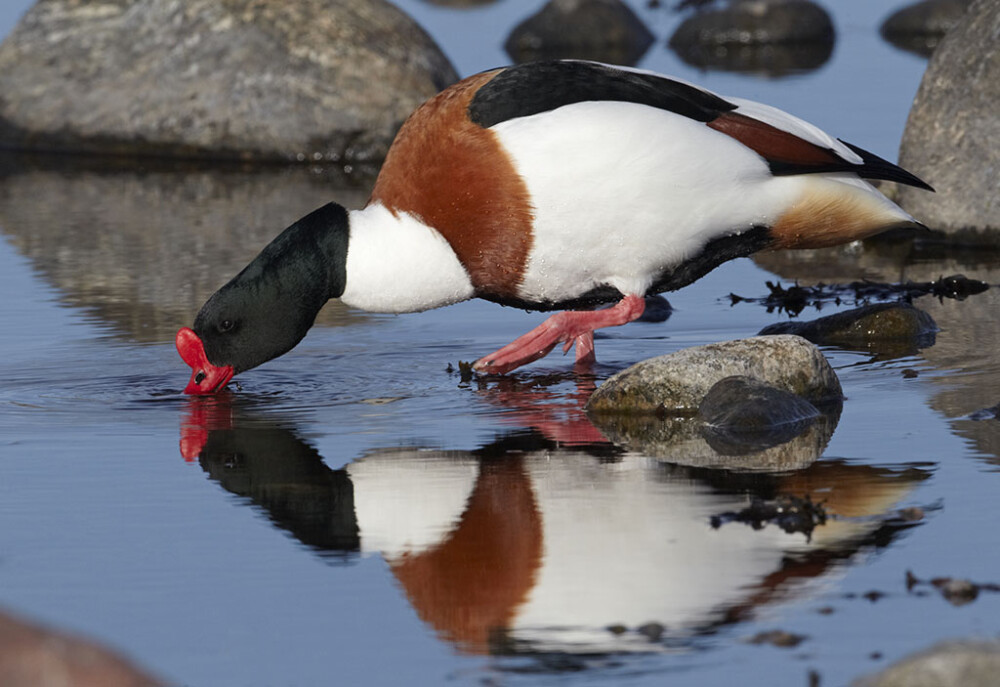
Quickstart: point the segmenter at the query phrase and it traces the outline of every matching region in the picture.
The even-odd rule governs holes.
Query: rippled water
[[[633,361],[693,345],[747,336],[787,316],[726,297],[765,295],[765,280],[922,280],[959,272],[997,284],[1000,264],[982,252],[908,255],[893,247],[731,263],[669,299],[676,310],[664,323],[636,323],[599,335],[593,375],[573,374],[571,359],[551,356],[508,378],[463,381],[455,367],[503,345],[542,317],[475,301],[420,315],[374,316],[331,306],[296,351],[242,377],[229,393],[206,399],[181,396],[188,374],[172,345],[173,332],[191,319],[201,302],[277,230],[332,197],[357,206],[367,193],[329,172],[146,169],[141,175],[82,167],[37,168],[17,164],[0,174],[0,456],[0,608],[103,641],[175,683],[200,685],[522,683],[803,685],[811,670],[834,686],[944,637],[997,634],[997,595],[957,608],[923,586],[907,591],[905,573],[998,581],[996,487],[1000,423],[971,415],[1000,402],[996,288],[963,301],[916,299],[941,326],[933,346],[917,350],[869,351],[826,349],[848,396],[831,435],[818,438],[821,457],[799,451],[780,472],[708,470],[675,455],[667,462],[654,444],[630,451],[605,439],[614,429],[592,425],[580,407],[596,384]],[[890,3],[846,3],[837,15],[840,40],[830,63],[818,72],[779,80],[691,71],[662,45],[673,20],[666,11],[640,10],[659,38],[641,64],[789,108],[891,158],[923,65],[879,42],[873,28]],[[485,35],[498,44],[522,13],[515,2],[459,11],[407,2],[465,74],[504,61],[499,48],[480,50]],[[713,527],[715,517],[780,494],[809,495],[832,515],[810,535],[730,522]],[[774,628],[807,637],[794,649],[751,644],[744,640]],[[925,509],[921,521],[898,517],[907,505]]]

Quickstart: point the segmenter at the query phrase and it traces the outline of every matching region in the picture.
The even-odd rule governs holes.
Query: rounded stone
[[[649,413],[693,415],[712,386],[724,378],[732,376],[749,376],[817,404],[842,399],[841,386],[832,368],[817,347],[803,338],[789,335],[758,337],[699,346],[639,362],[606,380],[589,399],[586,410],[591,413]]]
[[[785,390],[766,384],[755,378],[746,376],[733,376],[722,379],[712,386],[699,405],[698,414],[709,425],[732,432],[763,432],[784,425],[813,420],[819,416],[819,411],[808,401]]]
[[[505,44],[505,49],[512,59],[520,63],[542,59],[570,58],[589,59],[628,65],[635,64],[653,42],[653,36],[638,16],[620,0],[549,0],[537,13],[527,18],[514,28]]]
[[[1000,4],[994,0],[975,0],[960,23],[946,35],[932,56],[909,115],[900,148],[900,164],[936,188],[934,194],[907,187],[899,188],[898,202],[904,209],[929,226],[967,240],[995,242],[1000,225],[1000,161],[1000,117],[995,113],[1000,99],[1000,51],[996,48],[1000,29]]]
[[[916,654],[906,657],[877,674],[858,679],[851,683],[853,687],[991,687],[996,684],[997,676],[1000,671],[1000,642],[993,640],[963,640],[942,642]]]
[[[940,42],[944,35],[960,22],[972,0],[923,0],[899,9],[886,18],[880,29],[881,36],[897,47],[928,57]]]
[[[685,50],[695,45],[738,45],[833,42],[835,33],[830,15],[820,6],[808,0],[741,0],[719,9],[697,12],[682,22],[670,39],[670,46],[678,51]]]
[[[118,154],[313,162],[376,159],[384,155],[401,122],[422,102],[457,79],[456,72],[430,37],[411,19],[384,0],[303,0],[293,3],[264,3],[253,0],[143,0],[108,0],[97,4],[70,0],[38,0],[0,47],[0,144],[11,148]]]
[[[787,321],[770,325],[761,330],[760,335],[795,334],[819,345],[835,345],[849,348],[864,347],[876,342],[912,342],[918,346],[932,345],[938,328],[931,315],[907,303],[885,303],[866,306],[805,322]]]

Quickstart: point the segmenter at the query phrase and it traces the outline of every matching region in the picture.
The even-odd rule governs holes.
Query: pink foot
[[[501,349],[476,361],[473,366],[476,371],[503,374],[545,356],[560,342],[564,343],[564,354],[576,343],[576,364],[589,364],[595,361],[593,331],[605,327],[622,325],[641,317],[645,307],[645,301],[641,296],[627,295],[612,308],[594,311],[566,311],[551,316],[540,325]]]

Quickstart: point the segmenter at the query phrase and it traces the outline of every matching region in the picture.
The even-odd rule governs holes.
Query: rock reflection
[[[601,414],[593,418],[602,432],[617,445],[637,453],[679,465],[749,471],[780,471],[806,468],[821,457],[838,423],[841,409],[840,404],[832,404],[814,421],[801,422],[781,427],[766,435],[738,437],[715,431],[696,417],[674,417],[660,418],[653,415],[629,415]]]
[[[69,305],[81,308],[123,336],[143,342],[171,340],[179,325],[188,325],[205,299],[291,221],[334,198],[349,207],[362,205],[368,193],[366,180],[351,188],[341,173],[295,168],[196,167],[164,163],[110,163],[70,157],[31,158],[0,156],[0,230]],[[319,322],[345,324],[355,317],[336,301],[321,313]]]
[[[248,498],[280,527],[324,554],[339,557],[356,552],[381,554],[418,615],[439,635],[463,652],[505,654],[595,654],[673,650],[696,645],[701,637],[754,617],[760,609],[804,597],[812,585],[863,550],[889,545],[909,524],[894,518],[890,510],[929,474],[919,467],[887,469],[828,459],[797,472],[745,473],[682,467],[616,449],[606,442],[567,447],[532,429],[514,430],[474,450],[442,450],[408,447],[369,451],[340,470],[331,470],[292,425],[269,419],[249,404],[236,405],[236,397],[224,395],[214,399],[191,399],[182,429],[182,450],[226,490]],[[771,499],[781,494],[822,501],[830,517],[808,537],[769,525],[757,530],[736,522],[713,528],[711,516],[743,508],[754,498]],[[662,627],[655,635],[641,628]]]

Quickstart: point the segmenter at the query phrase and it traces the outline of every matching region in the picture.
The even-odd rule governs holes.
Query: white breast
[[[622,102],[587,102],[501,123],[493,128],[528,187],[535,214],[534,241],[521,291],[524,298],[555,301],[575,296],[601,284],[610,284],[624,293],[643,294],[658,274],[697,254],[709,240],[760,225],[769,225],[799,196],[801,181],[793,177],[773,178],[764,159],[740,143],[693,120],[658,108]]]
[[[374,204],[362,210],[350,212],[350,234],[346,266],[347,284],[341,300],[350,306],[373,312],[414,312],[440,307],[465,300],[473,296],[473,287],[467,273],[448,243],[437,231],[405,212],[395,215],[380,204]]]

